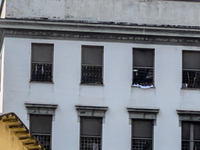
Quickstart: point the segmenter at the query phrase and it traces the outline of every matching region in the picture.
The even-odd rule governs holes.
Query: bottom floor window
[[[153,132],[153,121],[151,120],[139,120],[133,119],[132,122],[132,150],[152,150],[152,146]]]
[[[199,150],[200,148],[200,122],[182,122],[182,150]]]
[[[40,140],[40,143],[44,146],[46,150],[51,150],[51,138],[52,122],[52,115],[35,115],[31,114],[30,117],[30,130],[32,134],[36,137],[39,142]]]
[[[81,121],[80,130],[81,133],[80,138],[80,150],[101,150],[101,143],[102,127],[102,118],[85,117],[81,117]]]

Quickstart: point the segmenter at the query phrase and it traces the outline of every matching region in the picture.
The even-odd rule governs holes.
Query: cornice
[[[181,37],[188,37],[199,38],[200,36],[200,27],[180,26],[169,26],[143,25],[131,25],[126,23],[112,24],[100,22],[98,23],[73,22],[59,21],[53,21],[31,20],[27,20],[23,19],[19,20],[13,19],[0,19],[0,28],[3,29],[10,29],[37,30],[45,30],[52,31],[73,32],[81,32],[94,33],[115,34],[136,35],[143,35],[160,36]]]

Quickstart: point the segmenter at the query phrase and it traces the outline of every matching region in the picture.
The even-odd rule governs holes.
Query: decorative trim
[[[48,104],[32,103],[25,103],[26,109],[27,107],[28,114],[36,114],[51,115],[55,115],[55,111],[58,105],[59,104]]]
[[[77,105],[75,106],[77,111],[78,111],[78,115],[79,117],[83,116],[92,117],[103,117],[103,118],[105,117],[105,113],[108,109],[108,107],[100,106],[87,106]]]
[[[159,114],[159,109],[154,109],[138,108],[127,108],[127,110],[129,113],[129,118],[132,119],[147,119],[156,120],[157,116],[158,112]]]
[[[179,115],[179,121],[200,121],[200,111],[186,110],[177,110],[177,114]]]

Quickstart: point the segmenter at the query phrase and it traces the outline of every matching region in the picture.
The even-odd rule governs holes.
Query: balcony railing
[[[200,88],[200,71],[188,70],[183,70],[182,88]]]
[[[40,140],[40,143],[44,146],[46,150],[51,150],[51,135],[36,134],[33,134],[36,138],[39,142]]]
[[[82,76],[81,83],[86,83],[99,84],[103,84],[102,73],[102,66],[86,65],[82,65]]]
[[[52,64],[38,63],[32,63],[31,70],[31,81],[37,81],[48,82],[52,82]]]
[[[80,150],[101,150],[101,137],[91,137],[81,136]]]
[[[140,139],[132,138],[132,150],[152,150],[152,139]]]

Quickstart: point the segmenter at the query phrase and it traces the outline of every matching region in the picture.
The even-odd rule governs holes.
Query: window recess
[[[133,51],[133,64],[132,73],[133,77],[132,86],[136,87],[145,88],[150,88],[155,86],[153,86],[154,84],[154,50],[152,49],[146,49],[134,48]]]
[[[103,65],[103,47],[101,46],[82,46],[82,68],[81,83],[84,84],[103,84]]]
[[[183,51],[183,63],[182,80],[182,88],[200,88],[200,52],[196,51]]]
[[[52,82],[52,74],[53,56],[53,44],[44,44],[32,43],[32,54],[31,71],[31,81],[51,82]]]

